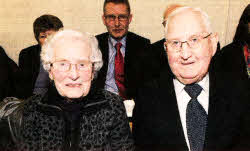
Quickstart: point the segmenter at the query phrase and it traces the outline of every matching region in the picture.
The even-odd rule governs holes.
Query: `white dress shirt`
[[[186,142],[189,149],[190,151],[190,146],[187,134],[186,121],[186,110],[188,102],[192,99],[184,89],[185,85],[181,83],[176,79],[173,80],[175,91],[177,99],[178,108],[182,125],[183,130]],[[202,81],[198,82],[198,83],[202,88],[202,90],[200,94],[197,98],[200,104],[202,105],[208,115],[209,96],[209,75],[207,74],[203,79]]]

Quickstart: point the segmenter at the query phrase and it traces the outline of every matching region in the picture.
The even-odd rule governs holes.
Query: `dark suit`
[[[14,61],[9,58],[2,47],[0,45],[0,101],[1,103],[2,99],[8,96],[16,96],[17,92],[15,85],[16,83],[16,79],[18,72],[18,67]]]
[[[221,57],[219,58],[220,64],[221,65],[219,69],[219,70],[227,72],[227,74],[233,77],[237,80],[238,79],[244,80],[248,80],[248,81],[250,85],[250,78],[248,78],[246,67],[246,62],[244,56],[243,48],[243,44],[242,44],[238,42],[234,42],[222,48],[220,55],[217,57]]]
[[[8,57],[3,48],[0,45],[0,103],[5,97],[16,96],[17,96],[17,84],[16,86],[18,75],[18,67],[14,61]],[[11,139],[10,133],[9,131],[8,124],[6,121],[0,120],[0,150],[3,150],[3,148]]]
[[[143,74],[142,71],[146,71],[141,68],[144,68],[143,63],[143,57],[147,50],[150,44],[150,40],[147,39],[135,34],[131,32],[127,32],[126,44],[125,57],[124,59],[125,63],[124,67],[125,79],[125,83],[126,91],[128,98],[132,98],[134,95],[136,87],[139,85],[143,78],[142,79]],[[101,49],[103,61],[103,66],[99,72],[97,79],[93,82],[100,88],[104,88],[105,84],[108,67],[109,55],[109,48],[108,41],[109,35],[107,32],[96,36],[97,39],[99,44],[99,48]]]
[[[39,73],[40,67],[40,58],[41,48],[39,44],[37,44],[24,49],[20,52],[19,57],[19,67],[21,71],[21,74],[23,81],[22,80],[23,89],[25,89],[25,96],[31,96],[33,91],[34,86]]]
[[[160,62],[161,69],[162,68],[166,67],[166,66],[168,63],[166,51],[164,47],[165,39],[165,38],[162,39],[156,42],[151,45],[151,49],[152,53],[150,54],[154,54],[157,55],[157,60],[161,61]]]
[[[134,110],[133,116],[134,120],[133,126],[133,131],[135,138],[135,142],[138,150],[146,151],[147,150],[153,151],[162,150],[162,151],[173,150],[183,151],[188,149],[185,139],[180,117],[178,109],[175,91],[173,81],[174,77],[168,67],[165,70],[161,71],[159,78],[146,83],[143,88],[140,88],[135,99],[136,104]],[[207,150],[239,150],[241,149],[246,150],[250,150],[250,128],[249,100],[246,91],[247,87],[241,85],[241,81],[234,82],[222,73],[214,72],[211,68],[215,68],[212,63],[209,73],[209,99],[208,122],[204,149]]]

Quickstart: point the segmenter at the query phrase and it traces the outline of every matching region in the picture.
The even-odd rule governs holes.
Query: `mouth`
[[[122,32],[124,30],[122,29],[113,29],[113,32],[118,33]]]
[[[68,87],[73,88],[75,88],[79,87],[83,84],[77,83],[69,83],[65,85]]]
[[[182,65],[190,65],[196,63],[194,61],[191,61],[187,62],[181,62]]]

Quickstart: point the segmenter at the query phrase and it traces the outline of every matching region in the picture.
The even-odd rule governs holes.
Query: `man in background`
[[[143,81],[142,78],[143,57],[142,56],[145,52],[150,43],[150,40],[128,31],[130,22],[132,21],[132,16],[128,0],[105,0],[103,8],[103,14],[102,18],[103,22],[106,27],[108,32],[100,34],[96,36],[98,40],[100,48],[102,52],[104,64],[97,78],[96,83],[97,87],[103,88],[114,93],[118,94],[125,99],[130,99],[134,97],[136,87]]]

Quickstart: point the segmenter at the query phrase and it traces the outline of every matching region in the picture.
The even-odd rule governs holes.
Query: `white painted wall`
[[[65,28],[70,28],[95,34],[97,34],[107,31],[101,20],[103,4],[104,0],[0,0],[0,45],[3,46],[10,57],[17,62],[20,50],[36,43],[36,41],[33,35],[33,31],[32,26],[35,19],[44,14],[52,14],[58,16],[63,21]],[[177,3],[195,7],[199,7],[208,13],[211,18],[214,30],[218,32],[220,37],[220,41],[222,46],[231,42],[239,19],[245,7],[249,4],[249,0],[130,0],[133,17],[132,23],[130,25],[130,30],[151,39],[151,43],[163,38],[162,15],[167,5]]]

